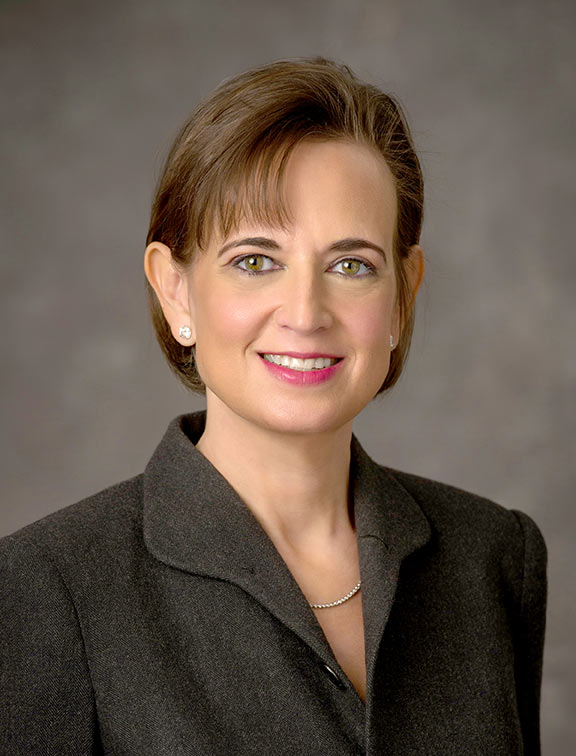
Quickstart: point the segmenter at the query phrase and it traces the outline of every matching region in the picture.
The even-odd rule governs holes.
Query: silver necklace
[[[311,604],[309,606],[315,609],[322,609],[334,607],[340,605],[344,603],[350,599],[360,590],[361,586],[361,579],[354,588],[347,594],[343,597],[335,601],[329,603]]]

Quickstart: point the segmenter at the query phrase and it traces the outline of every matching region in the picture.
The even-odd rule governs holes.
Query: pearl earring
[[[188,326],[181,326],[179,330],[179,336],[185,339],[190,339],[192,334],[191,328]]]
[[[390,337],[390,346],[391,350],[394,350],[395,346],[396,346],[394,340],[393,336],[391,334]]]

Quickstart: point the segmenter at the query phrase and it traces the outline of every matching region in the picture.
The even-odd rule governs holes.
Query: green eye
[[[336,263],[331,270],[333,270],[342,276],[348,277],[361,278],[375,274],[375,269],[371,264],[361,260],[353,258],[346,258]]]
[[[357,274],[360,270],[361,265],[360,261],[353,259],[341,261],[341,267],[344,274],[353,276]]]
[[[260,255],[253,255],[248,257],[244,258],[243,262],[245,266],[245,269],[254,272],[258,272],[262,270],[264,266],[264,256]]]
[[[243,271],[249,274],[254,274],[265,273],[274,270],[279,266],[268,256],[260,254],[251,254],[242,257],[234,262],[234,266]]]

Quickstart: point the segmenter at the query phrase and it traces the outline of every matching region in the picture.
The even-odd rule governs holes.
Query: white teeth
[[[324,369],[336,364],[337,360],[332,358],[310,358],[304,359],[291,357],[286,355],[270,354],[263,354],[264,359],[275,364],[290,368],[291,370],[307,371]]]

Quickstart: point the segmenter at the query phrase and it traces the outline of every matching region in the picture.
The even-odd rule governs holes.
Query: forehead
[[[373,148],[367,145],[343,140],[319,141],[306,140],[295,147],[286,155],[275,155],[264,165],[243,175],[238,182],[227,187],[226,201],[221,204],[210,241],[221,241],[242,228],[267,227],[288,230],[296,226],[314,228],[319,232],[332,230],[334,234],[369,233],[376,234],[381,238],[393,236],[396,222],[397,200],[395,179],[383,157]]]
[[[384,159],[370,147],[361,144],[343,141],[319,142],[305,142],[294,151],[287,165],[283,186],[286,203],[291,213],[299,219],[311,220],[324,214],[333,225],[357,223],[378,228],[393,226],[396,218],[396,191],[394,178]]]

